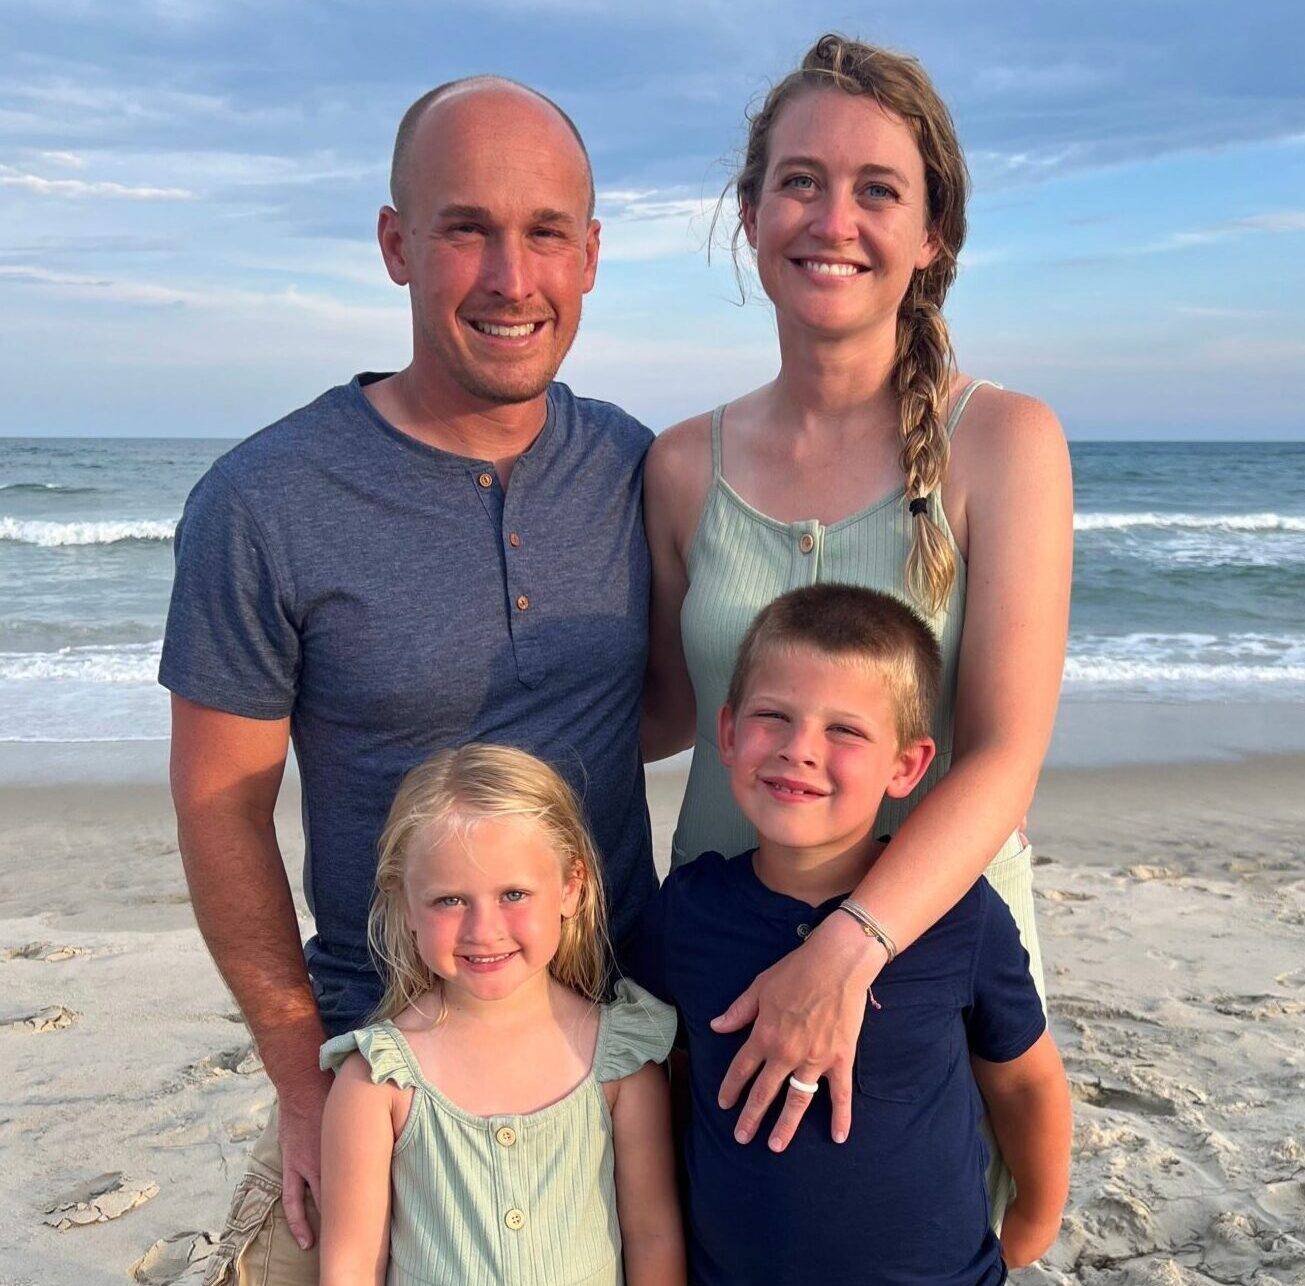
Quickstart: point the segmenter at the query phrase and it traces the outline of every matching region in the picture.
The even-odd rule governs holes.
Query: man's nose
[[[526,299],[531,291],[525,248],[516,237],[506,236],[494,240],[487,248],[481,264],[481,284],[488,292],[510,301],[516,301]]]

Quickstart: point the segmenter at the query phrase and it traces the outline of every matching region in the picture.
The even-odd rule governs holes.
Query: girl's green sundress
[[[321,1047],[322,1069],[335,1070],[357,1049],[369,1064],[372,1081],[415,1090],[409,1115],[393,1151],[388,1286],[623,1286],[621,1239],[616,1213],[612,1122],[602,1086],[666,1058],[676,1030],[675,1011],[629,981],[620,981],[613,1000],[603,1006],[590,1074],[562,1100],[529,1114],[480,1117],[460,1109],[425,1078],[401,1031],[387,1021],[336,1037]]]

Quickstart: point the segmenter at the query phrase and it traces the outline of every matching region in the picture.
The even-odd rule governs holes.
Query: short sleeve
[[[319,1057],[320,1070],[335,1072],[354,1051],[361,1054],[370,1068],[370,1078],[375,1085],[389,1080],[401,1089],[416,1087],[417,1081],[405,1052],[388,1025],[376,1025],[339,1035],[322,1045]]]
[[[983,921],[977,950],[971,1003],[966,1012],[967,1039],[972,1053],[990,1062],[1008,1062],[1020,1056],[1034,1044],[1046,1028],[1045,1013],[1030,970],[1029,957],[1022,944],[1015,921],[1002,898],[981,882],[985,903]]]
[[[655,896],[647,900],[634,929],[626,941],[619,964],[628,977],[662,1001],[673,1004],[675,999],[671,993],[667,969],[666,934],[667,905],[670,894],[665,883]]]
[[[678,1027],[675,1010],[635,984],[623,979],[617,983],[615,997],[605,1006],[594,1061],[594,1075],[599,1082],[610,1082],[631,1075],[648,1062],[659,1063],[666,1060]]]
[[[218,467],[211,468],[189,496],[174,538],[175,571],[159,674],[160,683],[178,695],[202,705],[250,718],[275,719],[289,715],[293,706],[299,662],[299,641],[263,533],[239,496]]]

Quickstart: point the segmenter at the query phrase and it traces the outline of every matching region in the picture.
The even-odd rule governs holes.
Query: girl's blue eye
[[[507,891],[503,896],[505,901],[515,904],[524,900],[528,895],[525,890],[516,889]]]
[[[457,895],[446,895],[435,899],[434,903],[437,907],[444,908],[454,907],[460,904],[461,900]]]

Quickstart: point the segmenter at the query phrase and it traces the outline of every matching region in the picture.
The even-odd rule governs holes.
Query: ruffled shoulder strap
[[[322,1045],[319,1058],[321,1070],[337,1071],[352,1052],[358,1051],[369,1064],[371,1081],[377,1085],[388,1080],[402,1089],[414,1088],[419,1082],[409,1061],[408,1053],[390,1024],[378,1024],[337,1036]]]
[[[646,1063],[665,1061],[677,1031],[677,1016],[674,1009],[628,979],[622,979],[616,985],[614,997],[604,1008],[594,1060],[594,1075],[599,1082],[609,1082],[631,1075]]]

